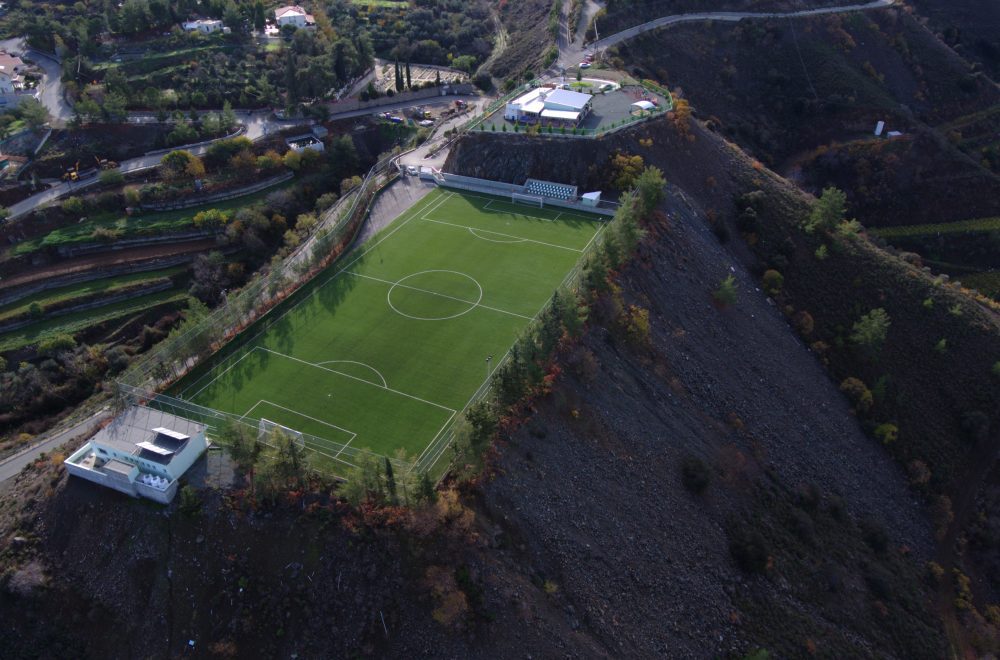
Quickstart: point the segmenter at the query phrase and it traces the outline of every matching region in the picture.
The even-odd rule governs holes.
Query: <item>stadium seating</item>
[[[529,179],[525,185],[524,192],[528,194],[540,196],[547,198],[561,200],[570,200],[576,198],[576,187],[567,185]]]

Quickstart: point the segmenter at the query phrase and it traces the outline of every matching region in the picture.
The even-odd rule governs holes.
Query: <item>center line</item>
[[[468,300],[433,291],[394,282],[387,280],[371,276],[345,270],[345,274],[352,275],[360,278],[367,279],[398,287],[412,290],[472,305],[488,310],[529,320],[532,320],[532,317],[509,311],[481,304]]]

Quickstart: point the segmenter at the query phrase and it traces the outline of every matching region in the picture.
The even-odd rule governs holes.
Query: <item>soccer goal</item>
[[[277,430],[287,437],[292,438],[295,443],[302,447],[305,447],[303,433],[267,419],[261,418],[258,425],[258,440],[266,442],[271,438],[273,433]]]
[[[511,202],[517,204],[525,204],[540,208],[544,208],[544,198],[540,196],[523,193],[513,192],[511,194]]]

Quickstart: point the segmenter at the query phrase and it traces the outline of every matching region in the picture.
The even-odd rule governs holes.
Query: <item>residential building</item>
[[[275,11],[275,20],[279,28],[290,25],[300,28],[315,26],[315,21],[313,15],[309,14],[299,5],[278,7]]]
[[[24,83],[22,75],[25,65],[21,58],[10,54],[5,51],[0,51],[0,94],[15,94],[23,89]]]
[[[222,21],[217,19],[198,19],[184,22],[182,26],[185,31],[192,32],[199,32],[205,34],[210,34],[216,32],[222,32],[226,31]]]
[[[178,416],[142,406],[131,406],[64,461],[69,473],[134,497],[144,497],[168,504],[177,493],[178,480],[206,450],[208,445],[204,425]]]

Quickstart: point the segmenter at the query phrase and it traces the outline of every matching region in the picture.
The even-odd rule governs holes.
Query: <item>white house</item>
[[[5,95],[14,94],[23,89],[24,83],[21,73],[25,67],[24,63],[20,57],[14,56],[4,51],[0,51],[0,93]]]
[[[133,406],[113,420],[111,424],[100,431],[64,462],[69,473],[135,497],[141,496],[163,503],[169,503],[177,493],[179,479],[206,450],[208,445],[205,435],[205,426],[187,419],[146,407]]]
[[[538,87],[513,100],[506,105],[504,118],[511,121],[535,122],[544,119],[557,123],[562,122],[576,126],[591,110],[592,95],[568,90]]]
[[[313,26],[315,22],[313,15],[309,14],[300,6],[286,6],[280,7],[275,10],[275,20],[279,28],[290,25],[300,28]]]
[[[221,32],[225,31],[222,21],[217,19],[199,19],[197,20],[184,22],[182,26],[185,31],[190,32],[199,32],[205,34],[210,34],[216,32]]]

